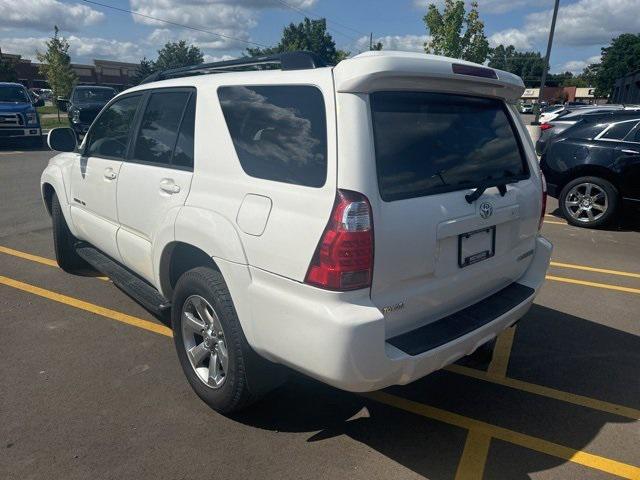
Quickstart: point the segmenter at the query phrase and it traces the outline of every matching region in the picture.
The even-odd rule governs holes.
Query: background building
[[[631,72],[615,81],[612,98],[615,103],[631,103],[640,104],[640,69],[634,72]]]

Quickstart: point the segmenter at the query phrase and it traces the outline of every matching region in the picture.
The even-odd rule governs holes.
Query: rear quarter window
[[[312,187],[320,187],[324,185],[327,173],[327,132],[324,100],[321,91],[317,87],[298,85],[288,86],[237,86],[219,87],[218,96],[227,126],[242,168],[250,176],[262,179]]]
[[[469,188],[479,183],[496,182],[513,182],[529,177],[528,169],[521,144],[504,103],[498,100],[437,93],[415,92],[377,92],[370,96],[373,124],[379,192],[383,200],[389,201],[430,195]]]

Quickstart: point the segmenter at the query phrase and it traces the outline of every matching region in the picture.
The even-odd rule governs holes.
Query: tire
[[[87,264],[77,254],[74,247],[77,240],[72,234],[69,229],[63,214],[57,195],[53,192],[52,196],[51,209],[53,228],[54,247],[56,260],[61,269],[69,273],[74,273],[80,270],[87,268]]]
[[[171,316],[174,340],[179,361],[192,388],[203,401],[220,413],[227,414],[239,411],[257,400],[270,389],[251,389],[249,383],[253,380],[249,371],[258,372],[260,368],[271,363],[260,358],[249,346],[242,330],[229,291],[221,274],[212,268],[198,267],[184,273],[179,279],[174,291]],[[192,316],[198,321],[197,325],[190,320]],[[188,351],[200,352],[189,356]],[[191,359],[198,357],[198,362]],[[219,375],[221,370],[225,375]],[[205,327],[204,333],[201,327]]]
[[[615,186],[603,178],[587,176],[577,178],[568,183],[561,191],[558,200],[561,212],[569,224],[580,227],[589,228],[596,228],[607,224],[612,221],[616,214],[619,204],[619,194]]]

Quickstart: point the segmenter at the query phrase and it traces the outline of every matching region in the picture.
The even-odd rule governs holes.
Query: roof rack
[[[155,72],[144,79],[141,84],[167,79],[198,75],[217,73],[223,73],[233,71],[244,71],[248,67],[254,69],[259,69],[264,66],[275,68],[279,65],[279,69],[284,70],[299,70],[319,68],[327,66],[323,59],[314,53],[305,51],[295,51],[266,56],[248,57],[225,61],[207,63]]]

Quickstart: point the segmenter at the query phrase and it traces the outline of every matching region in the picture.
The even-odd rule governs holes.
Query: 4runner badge
[[[489,202],[485,202],[480,205],[479,210],[480,215],[483,219],[487,219],[488,218],[492,215],[493,211],[493,207]]]

